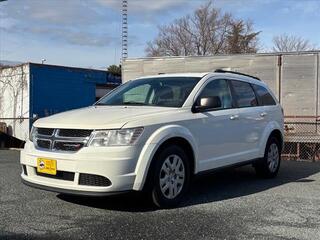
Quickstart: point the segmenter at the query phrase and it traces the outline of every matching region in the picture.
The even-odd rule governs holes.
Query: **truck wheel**
[[[161,151],[155,158],[155,162],[153,176],[153,184],[151,192],[152,199],[155,205],[162,208],[170,208],[178,205],[181,201],[187,190],[189,186],[190,178],[190,166],[188,157],[181,147],[173,145],[166,148]]]
[[[262,177],[267,178],[272,178],[276,177],[280,167],[281,157],[280,145],[278,139],[272,136],[271,136],[268,141],[266,145],[265,153],[263,158],[258,161],[254,166],[257,174]]]

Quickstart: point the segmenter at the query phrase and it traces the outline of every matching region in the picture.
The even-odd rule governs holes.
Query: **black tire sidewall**
[[[165,148],[158,153],[157,154],[154,159],[155,163],[154,162],[153,177],[153,184],[151,193],[153,202],[159,207],[166,208],[170,208],[175,206],[179,204],[183,198],[189,186],[190,178],[190,166],[189,159],[187,155],[181,147],[174,145]],[[178,196],[172,199],[169,199],[164,196],[161,190],[159,181],[160,177],[160,171],[162,166],[164,162],[168,156],[173,155],[171,154],[175,154],[179,156],[183,162],[185,171],[185,181],[182,189]]]
[[[273,136],[271,136],[268,140],[266,146],[264,156],[258,163],[256,167],[256,172],[257,170],[258,175],[263,176],[261,177],[271,178],[275,177],[277,175],[280,168],[281,162],[281,151],[280,144],[277,138]],[[279,154],[279,160],[277,168],[274,172],[271,172],[268,165],[268,153],[270,146],[274,143],[277,145]]]

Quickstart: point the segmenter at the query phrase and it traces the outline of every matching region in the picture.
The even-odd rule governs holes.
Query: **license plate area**
[[[53,175],[56,175],[57,173],[57,164],[56,160],[52,159],[42,158],[37,158],[37,172],[42,173]]]

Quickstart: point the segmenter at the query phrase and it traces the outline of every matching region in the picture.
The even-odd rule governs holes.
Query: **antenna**
[[[128,10],[127,12],[128,4],[128,0],[122,0],[122,57],[121,62],[128,57]]]

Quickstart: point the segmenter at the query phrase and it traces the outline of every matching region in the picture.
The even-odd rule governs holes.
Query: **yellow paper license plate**
[[[57,171],[57,165],[56,160],[43,158],[38,158],[37,161],[37,172],[42,173],[53,175],[56,175]]]

